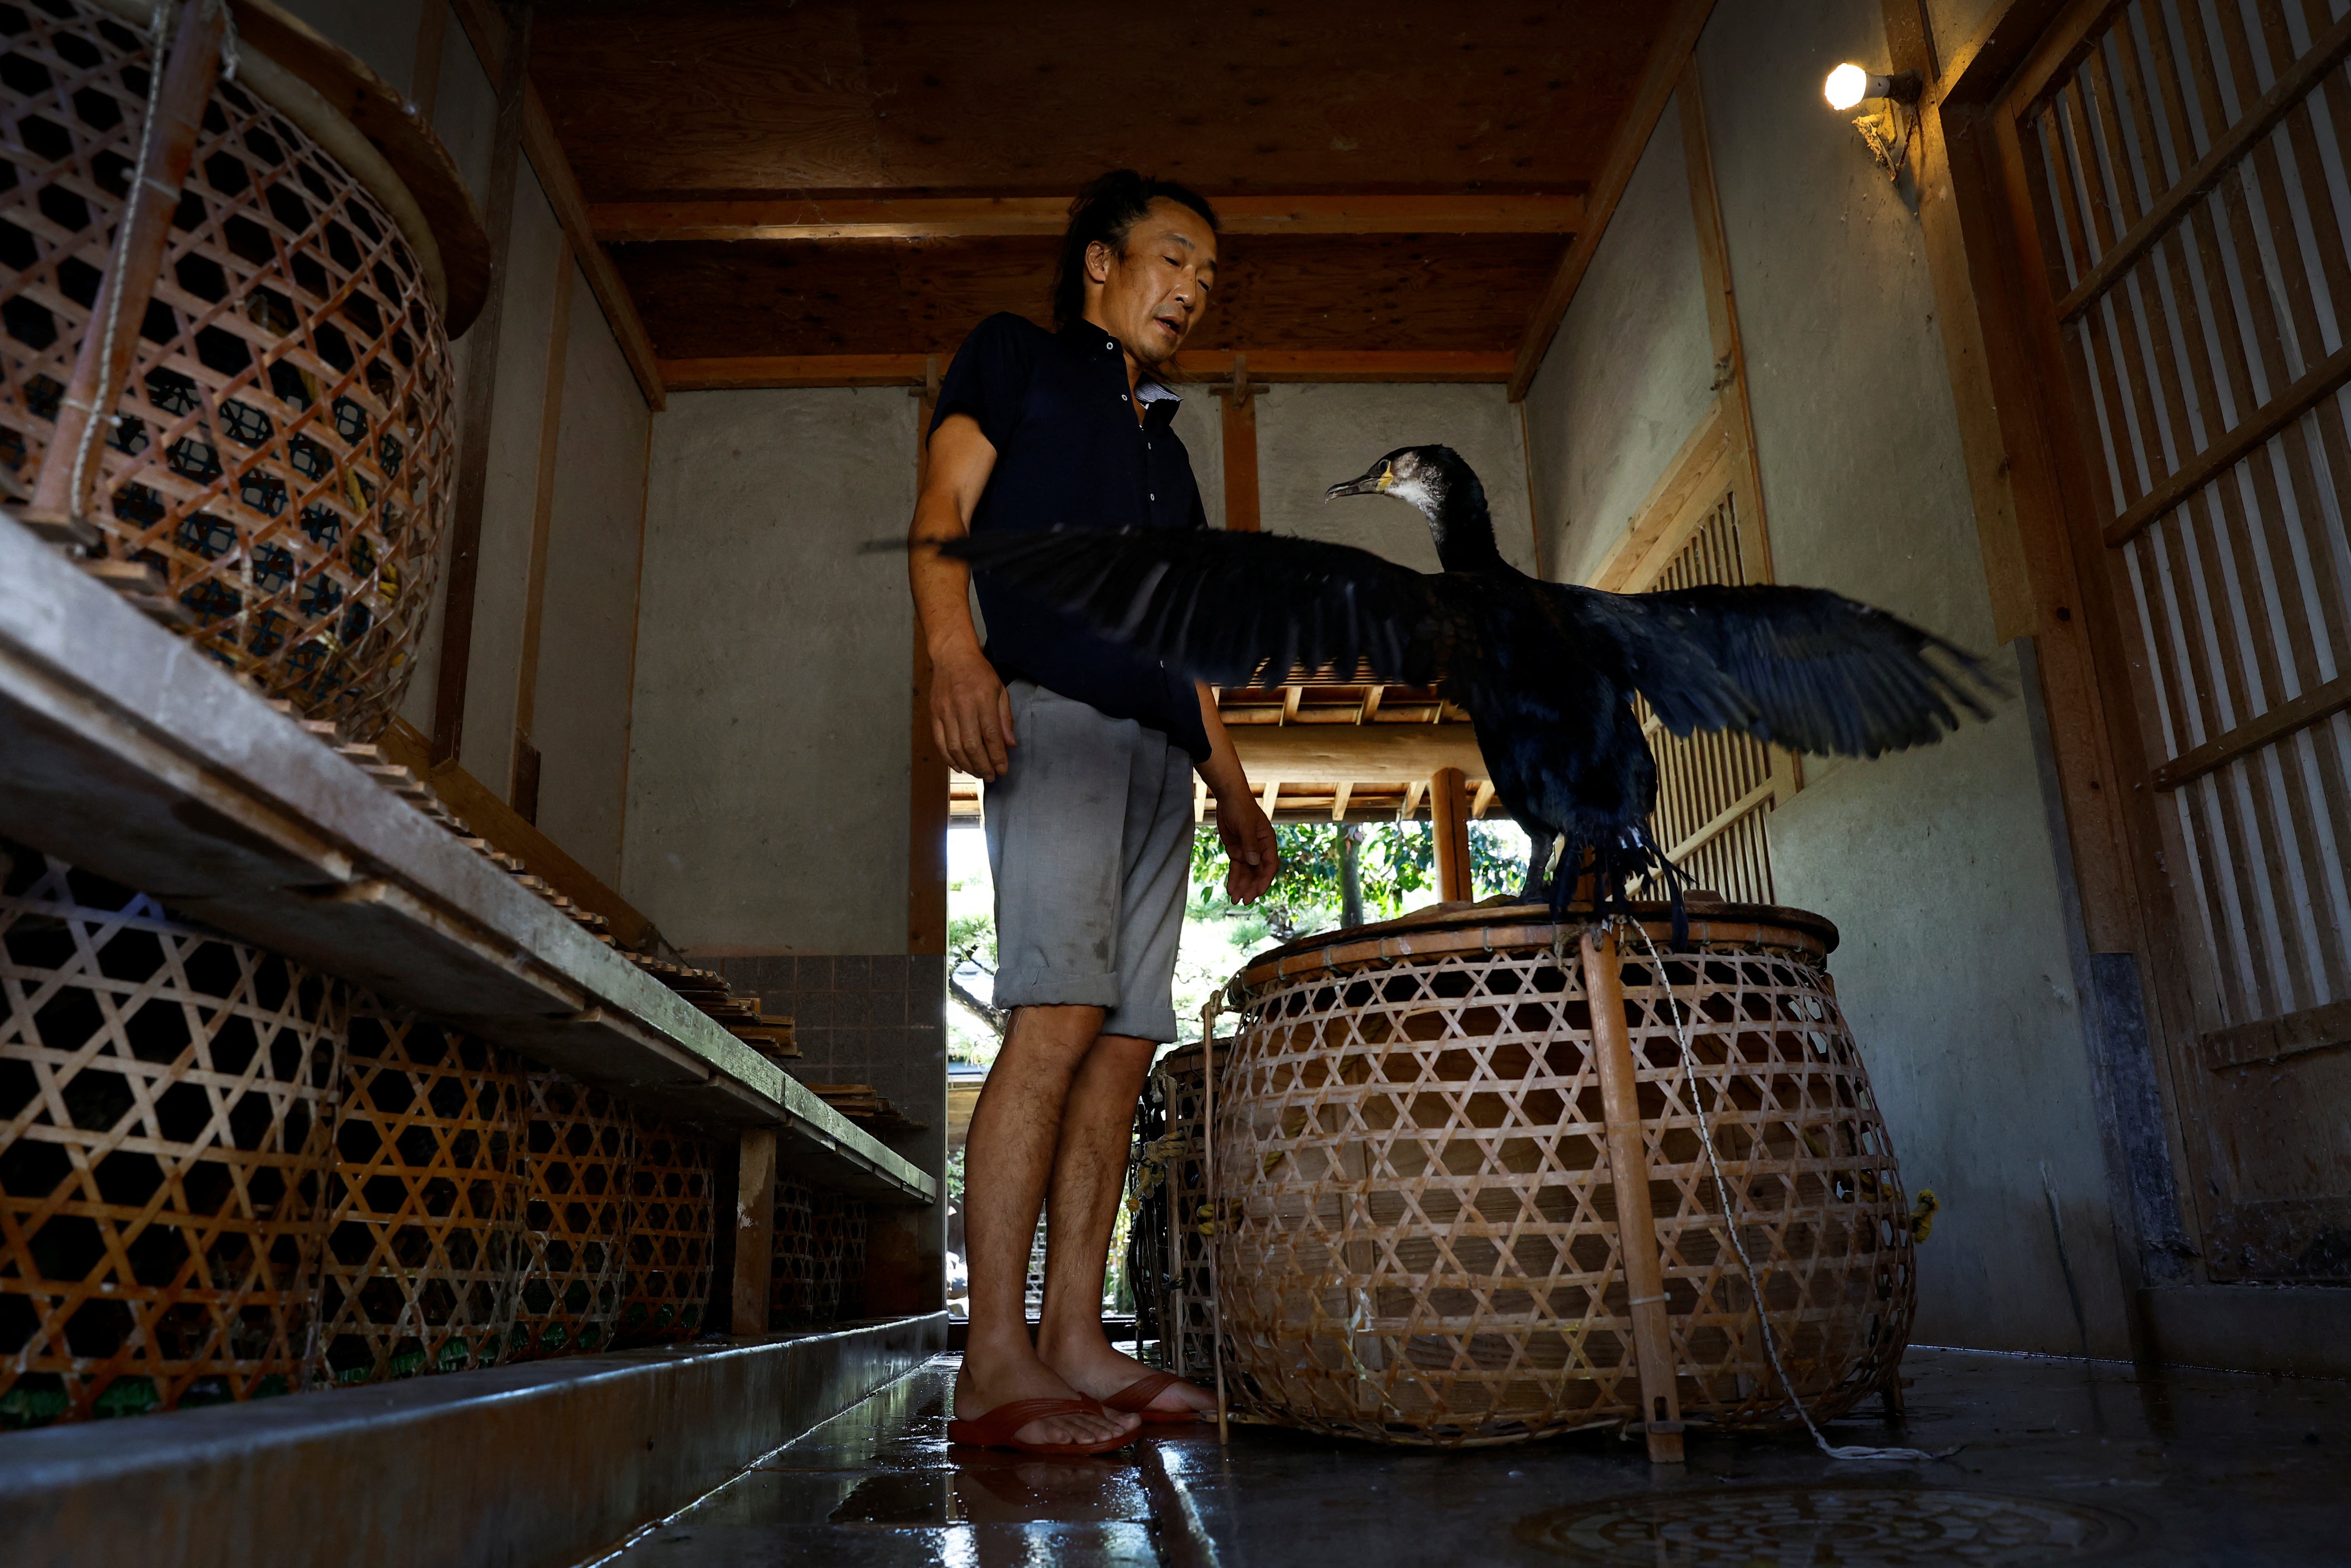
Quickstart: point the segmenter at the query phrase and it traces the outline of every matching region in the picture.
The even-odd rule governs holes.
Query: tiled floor
[[[1266,1427],[1238,1427],[1228,1449],[1207,1435],[1153,1439],[1096,1460],[1051,1461],[946,1448],[943,1429],[953,1357],[942,1357],[758,1464],[693,1508],[643,1532],[613,1560],[614,1568],[735,1568],[783,1563],[1102,1568],[1167,1563],[1178,1568],[1426,1568],[1433,1563],[1638,1564],[1645,1568],[1912,1564],[2351,1564],[2351,1385],[1916,1349],[1904,1364],[1914,1382],[1905,1429],[1872,1418],[1838,1423],[1831,1440],[1960,1450],[1936,1464],[1833,1462],[1799,1439],[1692,1436],[1687,1468],[1652,1470],[1637,1448],[1598,1434],[1452,1455],[1335,1442]]]

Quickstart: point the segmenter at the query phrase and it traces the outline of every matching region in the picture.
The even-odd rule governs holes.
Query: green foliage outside
[[[1275,826],[1282,859],[1281,873],[1265,896],[1250,906],[1236,906],[1224,897],[1225,852],[1217,833],[1205,823],[1194,840],[1192,866],[1193,898],[1186,914],[1193,919],[1230,921],[1239,940],[1248,945],[1286,941],[1339,925],[1343,909],[1341,827],[1338,823],[1287,823]],[[1426,821],[1355,824],[1360,832],[1359,879],[1366,921],[1391,918],[1428,901],[1436,883],[1434,827]],[[1523,879],[1527,841],[1514,823],[1471,823],[1470,831],[1473,890],[1479,898],[1516,889]]]
[[[1342,924],[1340,825],[1334,823],[1277,824],[1283,867],[1271,890],[1253,906],[1236,906],[1224,896],[1225,851],[1212,826],[1204,823],[1195,837],[1191,864],[1191,890],[1174,983],[1175,1005],[1183,1039],[1196,1039],[1201,1007],[1256,951]],[[949,955],[952,996],[947,1012],[950,1059],[957,1063],[992,1063],[1000,1044],[1001,1019],[990,1006],[998,953],[990,888],[981,862],[968,876],[950,883]],[[1359,862],[1364,919],[1376,922],[1435,900],[1434,829],[1427,821],[1357,823],[1362,837]],[[1517,889],[1523,878],[1527,841],[1513,822],[1503,821],[1470,824],[1473,889],[1479,898]]]

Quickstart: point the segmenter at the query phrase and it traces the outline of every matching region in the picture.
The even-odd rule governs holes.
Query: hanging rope
[[[1673,1022],[1691,1110],[1697,1123],[1729,1239],[1743,1270],[1753,1301],[1761,1340],[1771,1368],[1817,1447],[1824,1455],[1836,1459],[1909,1462],[1946,1459],[1959,1451],[1957,1447],[1936,1454],[1914,1448],[1830,1445],[1814,1422],[1782,1362],[1764,1304],[1761,1281],[1741,1236],[1696,1079],[1694,1055],[1682,1014],[1661,958],[1646,930],[1637,921],[1624,921],[1639,935]]]

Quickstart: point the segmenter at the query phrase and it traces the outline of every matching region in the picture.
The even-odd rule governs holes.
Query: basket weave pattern
[[[1155,1065],[1137,1126],[1142,1145],[1131,1183],[1136,1216],[1129,1243],[1130,1277],[1134,1282],[1141,1337],[1158,1341],[1160,1365],[1190,1378],[1213,1376],[1215,1344],[1208,1235],[1213,1210],[1208,1205],[1201,1139],[1203,1052],[1196,1045],[1169,1052]],[[1219,1040],[1219,1052],[1229,1050],[1230,1041]]]
[[[527,1074],[527,1183],[522,1283],[511,1347],[516,1356],[537,1356],[598,1350],[611,1343],[622,1318],[626,1281],[625,1228],[636,1134],[632,1116],[608,1092],[552,1071],[534,1070]]]
[[[1257,984],[1229,1061],[1219,1058],[1216,1140],[1218,1256],[1228,1362],[1249,1402],[1287,1422],[1334,1434],[1439,1445],[1489,1443],[1636,1418],[1640,1398],[1588,1002],[1573,951],[1533,946],[1374,959]],[[1717,943],[1664,963],[1688,1031],[1701,1103],[1788,1374],[1816,1421],[1837,1415],[1881,1381],[1907,1340],[1915,1294],[1907,1218],[1895,1162],[1854,1043],[1816,957],[1792,936],[1788,946]],[[1635,938],[1621,967],[1684,1420],[1729,1427],[1777,1427],[1797,1419],[1764,1354],[1749,1284],[1724,1233],[1664,988]]]
[[[297,1387],[308,1340],[318,1266],[317,1225],[338,1044],[331,988],[297,965],[169,916],[150,898],[13,845],[0,843],[0,1427],[224,1401]]]
[[[398,704],[427,612],[453,455],[448,345],[422,267],[385,209],[306,133],[231,81],[212,90],[153,298],[142,319],[120,324],[141,340],[110,429],[93,448],[93,515],[110,557],[152,563],[195,621],[195,639],[212,656],[308,712],[371,739]],[[144,37],[109,16],[69,4],[10,7],[0,18],[10,69],[0,73],[0,141],[14,175],[0,202],[0,457],[26,479],[40,465],[112,247],[141,133],[150,52]]]
[[[340,1384],[497,1364],[515,1324],[522,1264],[526,1164],[520,1140],[522,1077],[511,1057],[475,1039],[360,998],[350,1009],[343,1093],[335,1125],[336,1166],[331,1175],[322,1310],[324,1375]]]
[[[819,1187],[789,1173],[779,1173],[774,1191],[774,1259],[770,1282],[769,1328],[792,1329],[824,1326],[862,1315],[867,1208],[865,1202]]]
[[[704,1140],[664,1121],[640,1115],[636,1128],[635,1158],[629,1174],[629,1198],[625,1221],[626,1283],[620,1333],[623,1343],[653,1343],[690,1338],[699,1332],[712,1285],[713,1186],[710,1148]]]

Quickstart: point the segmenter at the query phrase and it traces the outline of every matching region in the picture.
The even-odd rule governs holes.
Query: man
[[[1122,171],[1097,179],[1073,203],[1053,294],[1054,334],[1008,314],[989,318],[960,349],[943,382],[929,439],[927,476],[912,526],[912,587],[932,663],[934,733],[953,764],[986,781],[985,816],[999,923],[997,1002],[1014,1016],[969,1128],[966,1192],[971,1322],[950,1437],[1045,1452],[1106,1450],[1129,1439],[1142,1420],[1193,1420],[1211,1398],[1112,1350],[1099,1322],[1107,1249],[1122,1192],[1134,1109],[1157,1045],[1177,1037],[1170,988],[1188,874],[1195,767],[1216,799],[1230,897],[1253,901],[1276,874],[1276,840],[1223,730],[1209,692],[1059,615],[982,582],[985,649],[968,608],[969,570],[926,547],[977,529],[1207,526],[1186,454],[1169,425],[1179,399],[1157,376],[1206,311],[1217,273],[1217,222],[1206,201],[1183,187]],[[1023,1281],[1040,1203],[1050,1215],[1048,1274],[1040,1336],[1032,1348],[1025,1325]]]

